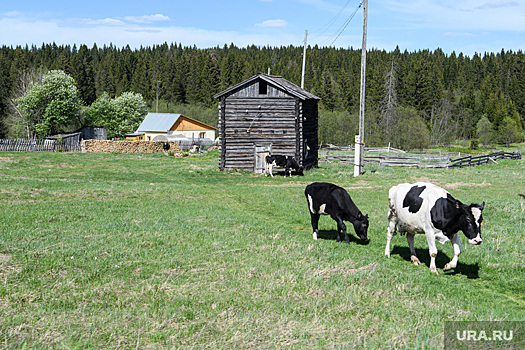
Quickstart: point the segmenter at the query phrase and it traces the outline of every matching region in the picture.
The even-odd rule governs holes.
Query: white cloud
[[[91,19],[84,19],[82,22],[86,24],[93,25],[108,25],[113,26],[118,25],[122,25],[125,23],[122,21],[117,19],[111,18],[106,18],[104,19],[93,20]]]
[[[476,35],[472,33],[468,33],[452,32],[447,32],[443,34],[443,36],[448,37],[472,37],[476,36]]]
[[[133,48],[158,44],[175,42],[190,46],[196,45],[197,47],[204,48],[219,46],[232,43],[240,47],[252,45],[265,46],[279,46],[301,42],[301,35],[282,33],[282,35],[245,33],[236,31],[208,30],[192,27],[162,26],[141,26],[123,21],[121,25],[115,25],[117,20],[82,20],[79,25],[79,20],[59,19],[42,21],[33,19],[0,17],[0,33],[13,33],[3,39],[2,44],[10,46],[39,44],[54,42],[58,45],[86,44],[90,46],[96,43],[99,46],[110,43],[118,47],[129,45]]]
[[[287,26],[288,25],[287,21],[279,19],[275,20],[270,20],[264,21],[261,23],[255,24],[255,26],[260,27],[276,27],[283,28]]]
[[[133,16],[127,16],[123,18],[124,20],[135,23],[151,23],[161,21],[166,21],[170,19],[169,17],[161,14],[157,14],[153,15]]]
[[[15,17],[20,15],[21,14],[17,11],[10,11],[6,12],[3,12],[2,15],[6,17]]]
[[[476,8],[477,9],[489,9],[507,7],[514,7],[519,6],[519,3],[515,1],[509,0],[501,0],[497,1],[489,1],[482,5]]]
[[[512,0],[498,0],[484,1],[480,6],[480,1],[474,0],[459,1],[455,0],[418,0],[414,2],[409,2],[398,0],[382,0],[383,9],[390,11],[388,17],[383,17],[385,23],[391,26],[422,30],[431,28],[456,32],[470,31],[502,31],[506,30],[525,31],[525,4]],[[369,21],[373,21],[373,11],[369,16]]]

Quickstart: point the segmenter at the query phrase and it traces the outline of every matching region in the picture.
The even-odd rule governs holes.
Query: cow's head
[[[483,220],[482,213],[485,203],[484,201],[481,205],[477,204],[472,204],[469,206],[462,204],[460,204],[462,212],[463,212],[460,220],[461,228],[465,235],[468,239],[469,243],[476,245],[482,243],[481,234],[481,224]]]
[[[368,214],[363,216],[361,212],[357,215],[357,220],[353,222],[354,229],[358,237],[362,240],[366,240],[367,238],[367,232],[369,225],[369,219]]]

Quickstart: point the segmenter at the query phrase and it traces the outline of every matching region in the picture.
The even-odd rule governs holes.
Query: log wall
[[[223,157],[222,162],[222,168],[232,168],[253,171],[254,167],[254,148],[256,144],[272,144],[272,154],[280,154],[294,156],[300,159],[301,153],[297,148],[298,138],[301,143],[302,139],[295,129],[302,124],[296,117],[296,100],[292,98],[237,98],[231,97],[226,99],[223,115],[219,122],[219,128],[221,132],[221,148],[220,153]]]

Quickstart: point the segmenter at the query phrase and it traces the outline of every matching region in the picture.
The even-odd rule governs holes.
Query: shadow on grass
[[[337,237],[337,230],[319,230],[318,239],[333,240],[335,241]],[[349,232],[347,231],[349,238],[350,243],[355,243],[359,245],[368,245],[370,241],[368,240],[370,239],[362,240],[357,237],[353,231]],[[344,238],[342,234],[341,237],[343,244],[344,242]]]
[[[464,264],[459,259],[457,266],[454,270],[443,272],[443,268],[450,260],[446,255],[438,251],[438,255],[436,257],[436,266],[440,274],[450,275],[454,275],[459,274],[463,275],[470,279],[479,279],[479,266],[477,263],[473,264]],[[410,255],[410,249],[407,247],[394,246],[391,255],[398,255],[411,264]],[[430,264],[430,258],[429,251],[426,249],[416,248],[416,254],[422,265],[426,265],[426,268],[429,268]]]

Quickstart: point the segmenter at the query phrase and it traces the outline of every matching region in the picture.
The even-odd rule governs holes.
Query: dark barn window
[[[260,79],[259,82],[259,94],[262,95],[266,95],[267,93],[267,82],[263,80]]]

